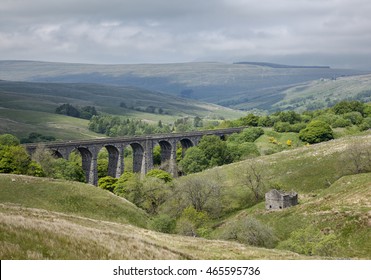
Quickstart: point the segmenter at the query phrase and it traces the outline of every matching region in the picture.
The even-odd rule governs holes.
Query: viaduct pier
[[[189,148],[197,145],[203,136],[208,135],[215,135],[223,138],[227,135],[241,132],[245,127],[234,128],[213,130],[198,131],[181,133],[161,134],[148,135],[144,136],[125,137],[105,138],[88,140],[41,143],[42,146],[52,151],[55,156],[68,160],[69,156],[72,151],[77,151],[81,154],[82,160],[82,167],[85,174],[86,182],[95,185],[98,183],[97,160],[98,154],[102,148],[106,148],[109,156],[108,167],[108,175],[117,178],[124,172],[124,149],[130,145],[133,151],[133,171],[138,173],[145,174],[153,168],[153,149],[156,145],[160,145],[161,149],[161,162],[168,162],[170,173],[176,176],[176,156],[177,144],[180,143],[184,151]],[[28,144],[24,146],[31,156],[40,144]]]

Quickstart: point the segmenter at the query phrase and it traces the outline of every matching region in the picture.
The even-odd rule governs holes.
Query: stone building
[[[293,206],[298,204],[298,194],[295,192],[285,192],[274,189],[272,189],[272,190],[265,194],[266,208],[268,210],[274,210],[281,209]]]

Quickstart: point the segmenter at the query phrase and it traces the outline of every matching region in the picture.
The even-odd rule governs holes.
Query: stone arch
[[[76,150],[80,153],[82,160],[82,168],[85,174],[85,176],[86,182],[92,184],[97,185],[97,159],[89,148],[85,147],[76,147],[75,150]]]
[[[122,160],[123,153],[119,148],[113,145],[108,144],[104,146],[106,149],[108,153],[108,170],[107,175],[112,177],[117,178],[121,175],[123,167],[123,158]]]
[[[133,171],[134,173],[138,173],[142,171],[144,156],[144,148],[140,143],[134,142],[135,143],[130,143],[130,145],[133,151]]]
[[[50,150],[53,157],[58,158],[64,158],[64,157],[60,151],[53,149]]]
[[[195,146],[194,142],[191,139],[187,138],[183,138],[178,142],[180,142],[182,149],[182,156],[184,157],[186,150],[191,147]]]
[[[164,163],[171,160],[171,155],[173,148],[172,144],[169,142],[165,140],[161,140],[157,143],[160,145],[161,149],[161,163]]]

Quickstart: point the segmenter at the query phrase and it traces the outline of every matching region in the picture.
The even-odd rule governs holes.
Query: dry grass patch
[[[236,243],[221,241],[213,241],[196,238],[192,238],[173,235],[168,235],[118,223],[101,221],[37,209],[31,209],[2,203],[0,210],[0,259],[7,259],[302,259],[300,255],[286,251],[272,250],[250,247]]]

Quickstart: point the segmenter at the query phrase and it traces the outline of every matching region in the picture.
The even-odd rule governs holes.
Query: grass
[[[358,143],[362,143],[366,149],[371,145],[371,134],[362,136],[344,138],[306,147],[302,147],[205,171],[191,176],[203,176],[219,178],[223,194],[220,202],[223,206],[224,217],[215,221],[211,237],[217,237],[227,223],[249,217],[253,217],[273,229],[279,241],[277,249],[269,249],[247,246],[239,243],[163,234],[146,229],[148,218],[145,213],[127,201],[90,185],[43,178],[12,175],[0,175],[0,249],[2,259],[304,259],[309,257],[288,251],[285,242],[292,241],[292,232],[313,228],[322,234],[330,234],[336,237],[336,243],[326,255],[311,257],[316,259],[325,258],[356,258],[367,259],[371,258],[370,237],[370,217],[371,173],[344,176],[341,174],[349,168],[341,161],[341,155]],[[241,173],[248,161],[252,161],[264,167],[270,180],[278,181],[288,189],[292,189],[299,192],[299,205],[280,211],[266,212],[263,202],[252,207],[247,204],[245,198],[250,194],[241,183],[236,183],[236,174]],[[338,166],[344,166],[340,171]]]
[[[24,137],[28,137],[29,133],[34,132],[40,133],[44,135],[53,136],[57,139],[68,139],[72,140],[98,138],[104,137],[104,135],[98,134],[88,130],[88,121],[86,120],[60,115],[45,112],[41,112],[28,110],[16,109],[0,108],[0,134],[9,133],[15,135],[20,138]]]
[[[0,175],[0,203],[9,203],[26,207],[43,209],[49,211],[61,212],[67,214],[71,214],[94,219],[98,219],[123,223],[128,223],[143,227],[146,227],[148,218],[144,211],[140,210],[132,204],[125,200],[108,192],[93,186],[76,182],[71,182],[46,178],[38,178],[26,176],[4,175]]]
[[[335,80],[331,79],[324,79],[313,81],[287,89],[284,93],[284,99],[272,106],[274,109],[279,110],[296,109],[294,110],[304,111],[310,109],[316,109],[328,107],[328,105],[334,104],[342,100],[354,99],[358,99],[368,103],[371,99],[370,93],[371,87],[371,75],[359,75],[361,76],[345,77],[340,77]]]
[[[122,199],[90,185],[48,179],[14,175],[0,175],[0,259],[7,259],[306,259],[307,257],[294,253],[282,250],[271,250],[246,246],[237,243],[171,235],[154,232],[137,226],[144,226],[147,220],[146,215],[134,206]]]
[[[363,150],[371,150],[371,133],[367,135],[343,138],[310,146],[306,146],[232,164],[208,170],[192,176],[204,176],[208,178],[221,178],[220,183],[223,195],[221,201],[225,215],[222,219],[215,220],[212,238],[219,238],[225,226],[235,221],[242,221],[246,217],[253,217],[272,228],[279,240],[278,247],[289,249],[285,243],[291,240],[294,231],[318,231],[321,236],[332,235],[336,241],[328,251],[320,253],[329,258],[354,258],[369,259],[371,255],[371,248],[370,243],[371,237],[370,224],[371,202],[371,173],[352,175],[352,159],[345,156],[361,144]],[[299,205],[279,211],[266,212],[264,201],[251,207],[251,191],[238,180],[240,174],[245,172],[246,166],[250,163],[261,167],[266,187],[278,185],[288,191],[293,190],[299,193]],[[266,141],[265,138],[258,141]],[[304,245],[308,241],[302,241]]]

